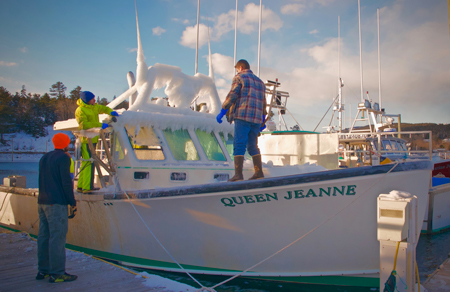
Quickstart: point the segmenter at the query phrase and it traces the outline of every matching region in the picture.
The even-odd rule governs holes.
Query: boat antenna
[[[209,19],[207,15],[207,19],[208,35],[208,39],[209,57],[209,76],[214,82],[214,74],[213,69],[212,58],[210,42],[210,36],[209,23]]]
[[[261,38],[262,20],[262,14],[263,10],[262,5],[262,0],[260,0],[260,7],[259,24],[259,34],[258,51],[258,65],[257,76],[260,77],[260,67],[261,49]]]
[[[199,16],[200,4],[200,0],[198,0],[197,15],[197,31],[196,46],[196,50],[195,67],[195,74],[199,73],[198,72],[198,56],[199,38]]]
[[[234,62],[233,66],[235,65],[237,61],[236,60],[237,42],[237,32],[238,14],[238,0],[236,0],[235,20],[235,32],[234,49]],[[234,71],[235,75],[236,73],[236,67]]]
[[[380,111],[382,108],[382,104],[381,87],[381,64],[380,45],[380,20],[379,18],[380,14],[380,10],[381,9],[377,8],[377,21],[378,39],[378,68],[379,86],[379,103]]]
[[[340,16],[338,16],[338,89],[339,87],[338,92],[339,97],[338,100],[338,111],[339,129],[339,133],[343,132],[342,131],[342,90],[343,84],[340,75]]]
[[[360,55],[360,67],[361,91],[361,102],[365,101],[364,100],[363,80],[363,73],[362,54],[362,50],[361,31],[361,13],[360,4],[360,0],[358,0],[358,7],[359,25],[359,37]]]

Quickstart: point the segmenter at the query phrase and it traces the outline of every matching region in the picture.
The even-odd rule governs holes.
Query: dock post
[[[416,258],[416,247],[420,233],[417,215],[418,211],[417,198],[408,193],[396,191],[393,191],[389,194],[380,194],[377,200],[377,238],[380,243],[380,292],[387,286],[391,289],[408,292],[412,292],[415,290],[416,276],[415,272]],[[401,194],[401,196],[395,194]]]

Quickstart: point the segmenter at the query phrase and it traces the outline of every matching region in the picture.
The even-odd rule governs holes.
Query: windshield
[[[173,155],[176,160],[185,160],[190,161],[199,160],[199,156],[194,144],[187,130],[179,130],[173,131],[170,129],[164,129],[163,132],[168,144],[171,151]]]
[[[206,131],[202,131],[198,129],[197,128],[196,133],[196,134],[203,149],[208,159],[208,160],[215,161],[226,161],[225,155],[224,154],[213,132],[207,133]]]
[[[138,127],[125,125],[125,130],[128,137],[137,159],[142,160],[166,160],[162,149],[160,140],[152,128],[144,127]]]

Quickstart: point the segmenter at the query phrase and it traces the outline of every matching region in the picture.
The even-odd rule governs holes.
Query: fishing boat
[[[96,129],[80,131],[75,119],[56,123],[53,129],[73,132],[78,138],[100,136],[96,150],[90,142],[96,173],[96,183],[101,189],[90,194],[76,194],[78,213],[69,223],[67,246],[76,250],[136,267],[169,271],[232,276],[241,276],[280,281],[373,287],[379,286],[380,253],[377,237],[376,204],[378,195],[396,190],[410,193],[418,199],[418,218],[424,218],[432,169],[432,163],[426,160],[355,168],[330,170],[317,166],[295,164],[280,166],[268,163],[264,165],[265,179],[226,182],[235,170],[230,152],[233,141],[233,127],[226,123],[218,124],[215,119],[220,103],[212,78],[198,73],[194,76],[184,75],[178,67],[157,64],[146,67],[138,28],[138,51],[136,80],[130,79],[130,88],[109,105],[112,109],[125,99],[134,96],[128,110],[122,111],[117,119],[101,115],[101,120],[111,125],[106,130]],[[24,189],[17,187],[0,186],[0,225],[6,228],[28,232],[35,237],[38,233],[37,189]],[[151,90],[159,84],[167,84],[168,99],[150,97]],[[191,109],[191,103],[198,95],[206,96],[209,101],[198,111]],[[250,163],[245,163],[244,179],[254,174]]]

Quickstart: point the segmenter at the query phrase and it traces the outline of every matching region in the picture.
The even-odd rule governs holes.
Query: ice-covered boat
[[[313,168],[313,172],[305,173],[305,166],[273,166],[269,163],[264,166],[265,179],[227,183],[234,170],[232,158],[229,153],[233,137],[233,128],[225,123],[218,125],[215,118],[220,103],[212,78],[204,75],[185,76],[179,68],[158,64],[146,67],[138,33],[138,61],[136,81],[131,78],[130,89],[110,104],[112,108],[124,99],[137,93],[129,109],[122,112],[115,122],[101,117],[112,126],[105,130],[78,131],[75,119],[55,124],[55,130],[71,130],[77,135],[101,137],[96,149],[97,181],[101,189],[93,194],[76,194],[78,215],[69,221],[68,246],[74,249],[132,266],[171,271],[221,275],[241,275],[282,281],[375,287],[379,285],[379,245],[376,234],[376,201],[379,194],[397,190],[411,193],[418,198],[418,218],[424,217],[431,174],[431,162],[421,161],[346,169],[328,170]],[[0,225],[7,228],[26,231],[34,235],[38,234],[37,190],[3,187],[0,190]],[[209,98],[208,108],[198,111],[190,110],[190,100],[203,95]],[[151,89],[165,84],[169,101],[162,99],[150,100]],[[253,170],[247,165],[243,176],[248,179]]]

